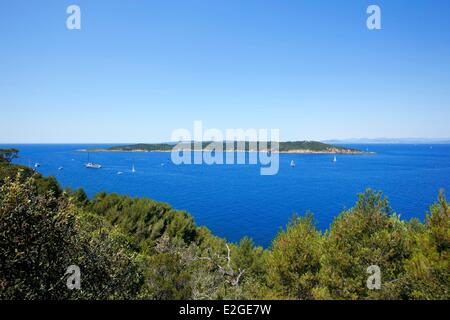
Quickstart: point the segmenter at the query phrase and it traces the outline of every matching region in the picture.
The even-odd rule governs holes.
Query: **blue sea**
[[[280,172],[273,176],[261,176],[259,165],[174,165],[170,160],[170,153],[150,153],[102,152],[90,153],[90,160],[102,164],[104,168],[97,170],[84,168],[88,153],[76,151],[92,145],[61,145],[9,145],[20,149],[20,158],[15,161],[25,165],[40,163],[38,171],[45,175],[54,175],[63,187],[83,188],[91,198],[98,191],[114,192],[139,197],[143,196],[168,203],[178,209],[185,210],[194,216],[196,223],[207,227],[215,234],[234,242],[246,235],[250,236],[257,244],[268,247],[280,228],[285,227],[293,213],[303,214],[308,211],[314,212],[318,228],[325,230],[341,211],[352,207],[357,199],[357,194],[368,188],[382,191],[388,198],[394,210],[404,219],[416,217],[423,220],[430,204],[436,200],[440,187],[450,191],[450,145],[407,145],[403,144],[393,145],[345,145],[350,147],[377,152],[373,155],[338,155],[335,164],[331,155],[295,154],[280,154]],[[291,159],[296,162],[295,169],[290,166]],[[134,164],[136,173],[130,172]],[[118,170],[124,174],[118,175]]]

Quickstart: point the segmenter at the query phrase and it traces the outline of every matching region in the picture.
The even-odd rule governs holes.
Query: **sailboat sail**
[[[88,161],[85,165],[86,168],[95,169],[99,169],[103,167],[99,164],[95,163],[89,161],[90,157],[89,151],[88,153]]]

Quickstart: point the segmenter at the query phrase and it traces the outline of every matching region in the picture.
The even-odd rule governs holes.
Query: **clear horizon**
[[[0,3],[0,36],[3,41],[0,53],[0,144],[46,143],[127,143],[131,141],[156,143],[169,141],[173,131],[179,128],[192,128],[192,122],[200,118],[208,128],[255,128],[280,129],[280,141],[316,140],[397,139],[447,139],[450,135],[450,21],[447,16],[450,9],[450,2],[441,0],[431,1],[323,1],[192,1],[122,3],[115,1],[35,2],[19,1]],[[382,30],[367,30],[367,7],[372,4],[381,6]],[[81,9],[81,30],[66,29],[67,7],[76,3]]]
[[[406,143],[406,144],[411,143],[418,144],[425,143],[437,143],[450,144],[450,138],[351,138],[345,139],[335,139],[313,140],[300,139],[298,140],[281,140],[278,142],[286,142],[309,141],[314,141],[328,143],[326,142],[347,143],[354,143],[348,141],[359,141],[357,140],[366,141],[389,141],[393,142],[396,141],[400,141],[399,144]],[[77,145],[90,144],[94,145],[103,144],[127,145],[138,144],[155,144],[172,143],[176,143],[180,141],[144,141],[132,142],[128,141],[120,142],[107,142],[103,141],[93,142],[65,142],[63,141],[55,142],[2,142],[0,141],[0,148],[2,143],[4,145],[8,145],[45,144],[56,144],[67,145],[72,144]],[[372,143],[376,144],[378,142],[366,142],[366,143]],[[360,143],[365,144],[364,141]],[[197,141],[196,139],[191,141]],[[209,140],[203,142],[209,142]],[[381,145],[384,142],[380,142]]]

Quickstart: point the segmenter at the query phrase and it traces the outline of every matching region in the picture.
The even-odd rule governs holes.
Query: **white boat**
[[[333,162],[337,162],[337,159],[335,155],[333,161]]]
[[[90,162],[86,164],[85,163],[86,168],[99,169],[103,167],[99,164],[94,163]]]
[[[131,172],[133,173],[137,172],[136,171],[133,163]]]
[[[293,159],[290,163],[291,168],[292,167],[296,167],[294,166],[296,165],[294,160]]]
[[[118,170],[117,175],[122,175],[124,173],[120,171],[119,172]]]
[[[102,168],[102,165],[95,163],[89,161],[89,152],[88,154],[88,163],[85,164],[85,167],[88,168],[94,169],[98,169]]]
[[[58,170],[62,170],[63,168],[64,167],[59,167]]]
[[[34,166],[36,168],[40,167],[40,163],[35,163]]]

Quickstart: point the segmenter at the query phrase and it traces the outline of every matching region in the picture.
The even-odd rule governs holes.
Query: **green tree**
[[[148,260],[145,277],[147,295],[153,299],[162,300],[167,300],[190,299],[192,296],[192,289],[190,285],[191,274],[184,264],[181,262],[178,254],[168,253],[159,253],[148,258]]]
[[[406,262],[406,273],[402,280],[402,284],[406,291],[405,298],[412,299],[442,299],[446,300],[450,299],[450,209],[448,205],[442,190],[439,195],[438,202],[430,207],[430,211],[426,218],[425,225],[410,230],[414,241],[413,255]]]
[[[61,289],[64,282],[64,270],[70,265],[74,264],[73,253],[75,249],[74,242],[69,240],[76,236],[76,229],[75,208],[65,202],[59,202],[52,192],[42,195],[38,195],[33,178],[28,178],[23,184],[19,174],[17,179],[13,181],[7,178],[0,190],[0,261],[0,296],[4,299],[45,299],[63,297],[67,297],[67,293],[62,294]]]
[[[123,232],[129,235],[146,250],[155,246],[158,239],[166,232],[172,237],[181,239],[187,243],[193,242],[196,238],[197,231],[192,217],[185,212],[175,210],[167,204],[158,202],[145,198],[133,198],[116,194],[97,193],[90,203],[88,209],[104,217],[114,225],[120,227]]]
[[[273,241],[271,250],[268,261],[268,282],[275,292],[275,295],[281,298],[296,299],[312,299],[313,290],[318,284],[318,273],[320,269],[321,234],[315,227],[312,214],[308,213],[303,217],[294,216],[288,225],[286,231],[282,230]]]
[[[250,277],[254,277],[262,280],[265,276],[266,271],[265,264],[265,253],[263,247],[257,247],[251,238],[247,237],[243,237],[239,243],[232,252],[231,257],[234,268],[237,269],[245,270],[244,279]]]
[[[69,188],[65,188],[67,189],[64,189],[64,192],[70,196],[74,204],[81,208],[86,208],[90,203],[88,196],[84,190],[85,189],[80,188],[75,191]]]
[[[72,298],[93,299],[130,298],[138,294],[142,282],[137,261],[137,255],[133,251],[126,237],[100,220],[94,226],[91,220],[85,220],[80,210],[64,197],[57,198],[51,190],[42,194],[37,187],[33,177],[23,180],[19,173],[15,181],[7,177],[0,189],[0,277],[0,299],[67,299]],[[67,277],[66,270],[69,265],[76,265],[80,267],[82,275],[82,290],[68,290],[66,283]]]
[[[339,215],[335,220],[325,238],[321,259],[321,265],[320,278],[321,288],[315,291],[315,298],[352,299],[371,299],[376,298],[395,299],[400,296],[399,278],[404,272],[404,260],[410,256],[407,225],[399,220],[398,216],[393,213],[386,198],[380,194],[367,190],[364,194],[360,194],[359,199],[354,208]],[[367,289],[367,268],[373,265],[378,266],[381,270],[382,290],[371,290]]]
[[[19,150],[15,148],[0,148],[0,163],[7,163],[7,164],[11,163],[12,160],[18,157]]]

